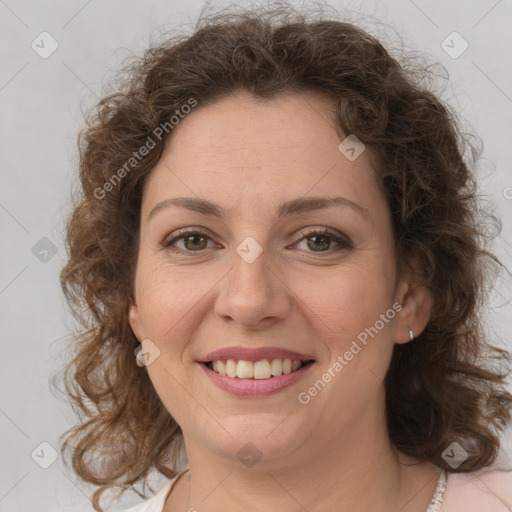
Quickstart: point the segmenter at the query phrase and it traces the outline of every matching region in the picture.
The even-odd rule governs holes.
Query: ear
[[[128,311],[128,320],[134,334],[140,343],[143,339],[141,331],[141,327],[140,316],[137,304],[133,303],[130,303]]]
[[[420,267],[416,259],[409,264],[409,265],[400,278],[395,295],[395,301],[402,305],[402,309],[398,313],[395,318],[393,329],[394,341],[398,344],[410,342],[409,329],[412,330],[415,338],[419,336],[426,326],[431,317],[432,303],[432,296],[430,290],[422,282],[421,278]]]

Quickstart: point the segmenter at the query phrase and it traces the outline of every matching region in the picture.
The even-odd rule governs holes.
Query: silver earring
[[[412,330],[413,329],[408,328],[409,335],[410,339],[410,341],[413,341],[414,339],[414,334]]]

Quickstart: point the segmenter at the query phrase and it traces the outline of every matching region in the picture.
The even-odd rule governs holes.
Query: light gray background
[[[2,240],[0,275],[0,301],[2,348],[0,402],[0,511],[74,511],[93,510],[86,495],[92,490],[63,465],[61,456],[46,470],[32,460],[47,461],[51,450],[41,442],[46,442],[58,450],[58,437],[74,422],[71,407],[53,397],[47,381],[62,362],[62,346],[72,324],[59,289],[58,274],[65,260],[63,226],[70,207],[71,180],[76,164],[76,136],[83,123],[81,109],[92,105],[102,93],[102,86],[123,57],[146,48],[163,23],[174,25],[182,23],[192,26],[203,4],[196,0],[186,2],[109,0],[60,0],[55,2],[0,0],[0,46],[1,156],[0,221]],[[495,250],[508,267],[512,269],[512,194],[510,121],[512,112],[512,68],[510,64],[512,0],[443,1],[409,0],[333,2],[336,8],[350,8],[393,26],[409,48],[429,53],[447,68],[452,83],[443,97],[456,107],[482,138],[485,146],[480,172],[481,191],[498,205],[504,228]],[[492,301],[488,325],[512,348],[510,281],[500,280]],[[51,56],[43,60],[30,46],[43,30],[49,32],[60,46]],[[455,30],[469,43],[469,48],[455,60],[441,48],[442,41]],[[58,252],[44,254],[43,236],[51,240]],[[132,493],[119,503],[119,508],[141,501]],[[153,481],[157,487],[162,480],[158,476]]]

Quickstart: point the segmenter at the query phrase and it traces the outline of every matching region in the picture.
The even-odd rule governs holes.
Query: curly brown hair
[[[500,447],[499,435],[509,419],[512,397],[506,390],[506,376],[510,361],[509,352],[489,344],[482,317],[482,306],[493,277],[501,264],[488,247],[498,218],[485,212],[478,201],[477,185],[468,161],[479,153],[460,129],[457,114],[424,84],[430,70],[391,56],[378,40],[355,25],[329,16],[299,13],[285,4],[271,9],[232,10],[202,17],[192,35],[178,35],[151,49],[125,69],[127,73],[116,93],[103,98],[87,118],[87,128],[78,136],[80,193],[67,227],[68,261],[60,274],[63,292],[81,326],[70,347],[71,359],[64,371],[65,388],[82,422],[67,431],[62,450],[72,449],[72,468],[84,480],[100,487],[93,494],[93,507],[100,512],[100,495],[111,487],[130,488],[146,479],[153,469],[172,479],[182,430],[162,404],[146,372],[137,367],[133,353],[139,344],[128,323],[127,310],[133,297],[133,282],[137,260],[140,205],[145,181],[160,158],[165,142],[173,135],[170,128],[160,138],[154,134],[192,98],[202,107],[242,88],[263,99],[298,91],[319,91],[337,100],[337,122],[343,133],[356,135],[378,159],[380,183],[386,192],[393,221],[398,271],[415,257],[434,300],[430,321],[414,343],[396,344],[385,380],[389,438],[400,451],[453,472],[441,455],[448,445],[457,439],[470,454],[455,472],[473,471],[493,463]],[[141,158],[138,151],[151,139],[155,146]]]

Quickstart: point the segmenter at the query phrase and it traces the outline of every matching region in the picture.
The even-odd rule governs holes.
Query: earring
[[[136,355],[136,362],[139,367],[143,367],[144,365],[139,359]]]
[[[414,334],[412,330],[413,329],[408,328],[409,335],[410,339],[410,341],[413,341],[414,339]]]

